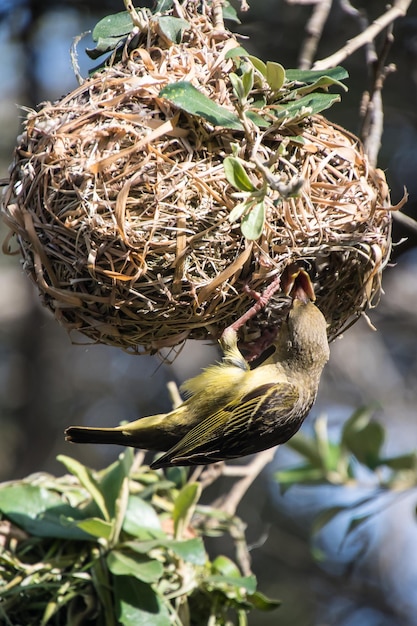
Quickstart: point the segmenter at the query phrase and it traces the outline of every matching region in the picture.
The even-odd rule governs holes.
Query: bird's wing
[[[153,469],[173,465],[198,465],[243,456],[287,441],[298,429],[307,411],[298,416],[297,411],[299,396],[298,388],[294,385],[286,383],[270,383],[262,385],[235,401],[229,403],[203,420],[193,428],[174,446],[165,454],[152,464]]]

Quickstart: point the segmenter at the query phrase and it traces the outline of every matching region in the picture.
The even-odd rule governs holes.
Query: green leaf
[[[231,21],[240,24],[241,22],[234,7],[230,4],[228,0],[224,0],[222,4],[222,9],[223,19]]]
[[[353,532],[368,521],[370,519],[372,519],[373,515],[372,513],[368,513],[370,514],[365,514],[361,516],[356,517],[351,520],[346,531],[346,536]]]
[[[246,100],[252,89],[254,83],[253,68],[247,64],[246,63],[247,67],[243,74],[241,79],[242,81],[244,91],[244,95],[245,99]]]
[[[315,468],[308,464],[284,470],[279,471],[274,474],[274,476],[280,486],[284,488],[296,483],[310,483],[325,482],[325,475],[322,469]]]
[[[123,35],[128,35],[132,30],[134,26],[129,13],[126,11],[121,12],[106,16],[97,23],[92,32],[92,40],[97,41],[100,39],[119,37]]]
[[[184,531],[188,526],[201,493],[201,483],[189,483],[182,488],[175,499],[173,512],[174,530],[175,539],[181,538]]]
[[[156,14],[160,13],[161,14],[165,13],[169,11],[173,8],[174,3],[173,0],[158,0],[154,12]]]
[[[341,444],[348,445],[349,440],[369,424],[376,410],[376,406],[373,405],[361,407],[355,411],[348,420],[344,423],[342,431]]]
[[[230,558],[223,555],[218,555],[212,563],[212,569],[214,574],[218,574],[222,576],[240,578],[241,574],[239,569],[237,565]]]
[[[271,125],[271,121],[266,120],[260,115],[255,111],[254,111],[250,109],[249,110],[245,110],[244,114],[257,126],[260,128],[266,128]]]
[[[342,506],[336,506],[323,510],[315,519],[312,528],[312,534],[318,534],[325,526],[342,512],[346,510],[346,507]]]
[[[71,473],[75,476],[89,493],[103,515],[104,519],[108,521],[111,519],[107,507],[105,498],[98,483],[91,470],[74,459],[61,454],[56,459],[63,464],[67,469]]]
[[[266,64],[266,79],[268,84],[272,91],[276,92],[280,90],[283,85],[285,80],[286,74],[284,67],[280,64],[275,62],[268,61]]]
[[[229,221],[232,223],[236,221],[241,218],[244,213],[249,210],[252,205],[252,201],[250,199],[249,201],[245,201],[238,204],[232,209],[229,215]]]
[[[248,599],[255,608],[262,611],[271,611],[276,609],[282,604],[282,600],[272,599],[258,591],[248,597]]]
[[[250,210],[242,217],[241,226],[242,234],[249,240],[257,240],[261,235],[263,231],[265,220],[265,206],[263,200],[253,204]]]
[[[99,485],[101,491],[104,497],[106,509],[113,520],[119,516],[124,517],[128,499],[128,487],[129,475],[133,460],[133,448],[126,448],[124,452],[119,455],[118,460],[100,472]]]
[[[186,540],[176,540],[160,537],[156,539],[148,541],[134,541],[126,542],[124,545],[132,550],[141,554],[145,554],[156,548],[164,548],[173,552],[175,555],[183,560],[196,565],[204,565],[207,560],[204,544],[201,538],[197,538]]]
[[[243,130],[243,126],[236,115],[225,108],[219,105],[202,93],[190,83],[186,81],[180,81],[176,83],[169,84],[162,89],[159,95],[171,102],[180,109],[185,111],[190,114],[200,116],[216,126],[237,130]]]
[[[89,57],[94,60],[107,53],[115,49],[126,41],[126,36],[121,37],[116,37],[99,38],[97,44],[95,48],[87,48],[86,52]]]
[[[396,471],[409,470],[415,470],[417,463],[417,456],[415,452],[401,455],[395,457],[385,458],[381,459],[381,464],[385,465]]]
[[[161,526],[159,518],[154,508],[150,504],[143,500],[138,496],[134,495],[130,495],[123,522],[123,530],[132,535],[141,535],[145,529],[149,529],[159,531],[161,530]]]
[[[295,436],[290,439],[286,444],[286,446],[297,452],[299,454],[309,460],[312,467],[318,468],[322,469],[322,462],[320,457],[315,439],[308,437],[301,432],[298,432]]]
[[[256,191],[256,188],[251,181],[240,159],[232,156],[229,156],[224,159],[223,163],[226,177],[229,183],[239,190],[247,192],[252,192]]]
[[[247,51],[241,46],[236,46],[226,52],[225,57],[226,59],[244,57],[249,57],[249,55]]]
[[[298,99],[292,102],[270,106],[271,110],[276,110],[276,115],[278,119],[299,120],[312,115],[319,113],[324,110],[331,107],[335,103],[340,101],[340,97],[338,94],[318,93],[314,93]]]
[[[266,77],[267,72],[267,68],[266,63],[262,60],[252,55],[248,55],[248,58],[252,63],[255,68],[262,76]]]
[[[342,433],[341,443],[362,463],[374,470],[379,465],[383,463],[380,457],[381,450],[385,437],[385,431],[381,424],[371,421],[375,407],[367,407],[357,410],[345,424]]]
[[[170,16],[162,16],[158,18],[158,24],[161,31],[164,36],[169,40],[174,43],[180,44],[184,31],[190,28],[190,23],[183,19]]]
[[[207,558],[203,540],[200,538],[195,538],[193,539],[185,540],[181,541],[177,540],[171,540],[165,543],[165,546],[174,552],[176,556],[189,563],[196,565],[205,565]]]
[[[380,453],[385,437],[385,431],[381,424],[372,421],[353,437],[350,438],[349,443],[350,450],[360,462],[372,469],[374,469],[381,464]]]
[[[286,71],[286,75],[287,81],[308,84],[312,84],[324,78],[328,80],[330,84],[338,84],[345,89],[347,88],[340,82],[349,77],[348,73],[342,66],[337,66],[337,67],[325,70],[308,70],[290,69]]]
[[[146,556],[134,554],[129,555],[122,551],[113,549],[107,556],[106,560],[108,567],[112,574],[119,576],[132,576],[146,583],[157,583],[163,574],[163,566],[161,562]]]
[[[298,95],[302,96],[317,90],[322,89],[326,91],[328,90],[330,86],[335,85],[341,87],[344,91],[348,91],[348,88],[342,83],[328,78],[330,77],[323,77],[315,82],[299,88],[295,90]]]
[[[139,580],[131,576],[115,576],[113,588],[114,592],[115,604],[118,621],[122,626],[169,626],[172,624],[167,607],[160,595],[154,591],[150,585]]]
[[[113,530],[113,524],[104,520],[100,518],[89,518],[77,522],[77,526],[81,529],[93,536],[99,538],[105,539],[107,541],[111,538]]]
[[[240,103],[244,102],[246,98],[246,97],[245,91],[242,79],[234,73],[230,73],[229,76],[230,81],[232,85],[233,91],[237,98]]]
[[[234,590],[238,592],[239,596],[242,589],[251,594],[255,593],[256,589],[256,578],[254,575],[234,577],[230,577],[221,575],[211,575],[206,578],[207,584],[225,590],[225,587],[230,587]]]
[[[22,483],[20,484],[9,484],[0,488],[0,512],[10,520],[28,533],[34,536],[78,540],[88,540],[90,536],[74,524],[72,520],[83,518],[83,512],[65,503],[62,496],[43,487],[29,484]]]

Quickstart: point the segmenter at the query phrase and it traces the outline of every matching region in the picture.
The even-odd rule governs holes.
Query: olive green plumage
[[[189,398],[170,413],[144,417],[125,425],[114,428],[69,427],[66,431],[66,440],[78,443],[109,443],[167,452],[150,466],[156,468],[178,465],[197,465],[235,458],[254,453],[285,442],[297,432],[315,400],[322,371],[329,356],[325,319],[320,311],[301,288],[294,295],[292,306],[275,342],[275,352],[264,362],[252,371],[237,347],[237,335],[232,329],[225,332],[220,342],[224,355],[221,363],[208,367],[199,375],[187,381],[182,388]]]

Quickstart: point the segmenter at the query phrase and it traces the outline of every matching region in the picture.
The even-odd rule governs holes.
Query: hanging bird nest
[[[11,239],[16,238],[26,272],[35,280],[44,303],[68,331],[79,331],[95,342],[121,347],[142,354],[181,344],[186,338],[203,339],[216,336],[254,304],[247,287],[261,292],[292,263],[305,263],[314,283],[319,306],[328,321],[330,341],[379,297],[381,273],[390,252],[391,205],[383,172],[371,168],[356,137],[315,112],[328,106],[339,97],[323,91],[307,75],[285,72],[278,64],[265,64],[242,51],[234,37],[217,28],[209,8],[198,14],[195,2],[186,2],[177,18],[182,24],[179,44],[171,40],[160,18],[146,16],[146,24],[126,38],[121,59],[93,74],[65,98],[29,113],[15,152],[8,184],[3,194],[3,215],[10,231],[4,248],[12,253]],[[279,324],[288,302],[280,296],[241,330],[243,339],[255,338],[264,326]],[[341,83],[328,72],[328,84]]]

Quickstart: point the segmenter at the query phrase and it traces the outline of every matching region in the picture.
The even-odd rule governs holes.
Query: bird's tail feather
[[[121,430],[119,431],[113,428],[103,428],[83,427],[71,426],[65,430],[65,439],[70,442],[77,443],[105,444],[128,445],[126,434]]]

